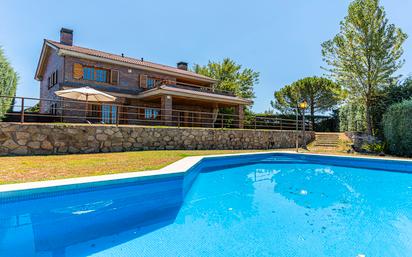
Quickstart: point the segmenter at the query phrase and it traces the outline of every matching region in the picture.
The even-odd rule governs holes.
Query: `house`
[[[145,120],[156,122],[152,124],[166,125],[197,126],[212,127],[216,125],[217,114],[221,108],[234,108],[234,112],[238,118],[234,120],[235,126],[242,127],[244,114],[243,115],[244,106],[252,104],[250,100],[239,98],[232,93],[214,90],[217,80],[189,71],[187,62],[179,62],[176,67],[153,63],[142,59],[138,59],[77,46],[73,44],[73,31],[62,27],[59,42],[45,39],[43,45],[36,72],[35,77],[40,83],[40,112],[44,114],[60,115],[64,117],[80,117],[85,114],[83,110],[87,109],[87,119],[95,122],[131,124],[141,124]],[[90,104],[86,107],[84,102],[76,102],[59,99],[54,92],[58,90],[90,86],[91,87],[117,97],[114,104]]]

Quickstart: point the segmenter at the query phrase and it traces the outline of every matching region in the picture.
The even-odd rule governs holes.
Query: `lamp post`
[[[296,113],[296,127],[295,140],[296,138],[295,144],[296,148],[296,152],[299,152],[299,137],[298,133],[299,129],[299,115],[298,117],[299,109],[298,111],[299,107],[299,104],[297,104]]]
[[[303,110],[302,111],[302,137],[303,143],[302,147],[303,149],[307,149],[305,137],[305,109],[306,109],[308,105],[305,99],[303,102],[299,103],[299,109]]]

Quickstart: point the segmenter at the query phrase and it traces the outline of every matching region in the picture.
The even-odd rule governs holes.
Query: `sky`
[[[58,1],[1,0],[0,17],[0,45],[20,77],[16,96],[39,97],[39,82],[33,79],[44,38],[58,41],[60,28],[64,27],[74,29],[74,44],[81,46],[138,58],[173,66],[180,61],[187,61],[191,67],[194,64],[207,64],[208,60],[219,61],[228,56],[244,67],[260,72],[260,80],[255,89],[256,96],[253,110],[257,112],[268,110],[275,90],[306,76],[321,76],[326,73],[322,68],[321,43],[332,38],[339,30],[339,22],[346,16],[349,0],[258,0],[252,1],[212,0],[204,1],[196,0],[172,1],[168,0],[136,1],[127,1],[123,0],[109,1],[62,0]],[[381,0],[390,22],[402,28],[410,37],[404,45],[404,54],[405,64],[399,73],[405,75],[412,75],[412,22],[410,11],[412,7],[412,0]]]

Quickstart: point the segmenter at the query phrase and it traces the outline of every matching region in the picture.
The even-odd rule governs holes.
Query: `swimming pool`
[[[0,256],[219,256],[412,256],[412,173],[412,162],[374,160],[370,159],[275,153],[267,154],[203,159],[187,172],[144,180],[126,180],[122,183],[98,185],[92,183],[86,186],[54,191],[47,190],[31,194],[2,195],[0,209]]]

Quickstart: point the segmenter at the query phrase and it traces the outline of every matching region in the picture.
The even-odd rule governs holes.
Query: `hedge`
[[[412,99],[410,100],[404,100],[403,102],[395,104],[390,106],[386,112],[383,117],[383,126],[385,139],[387,143],[388,150],[393,154],[401,156],[407,156],[412,157]]]

